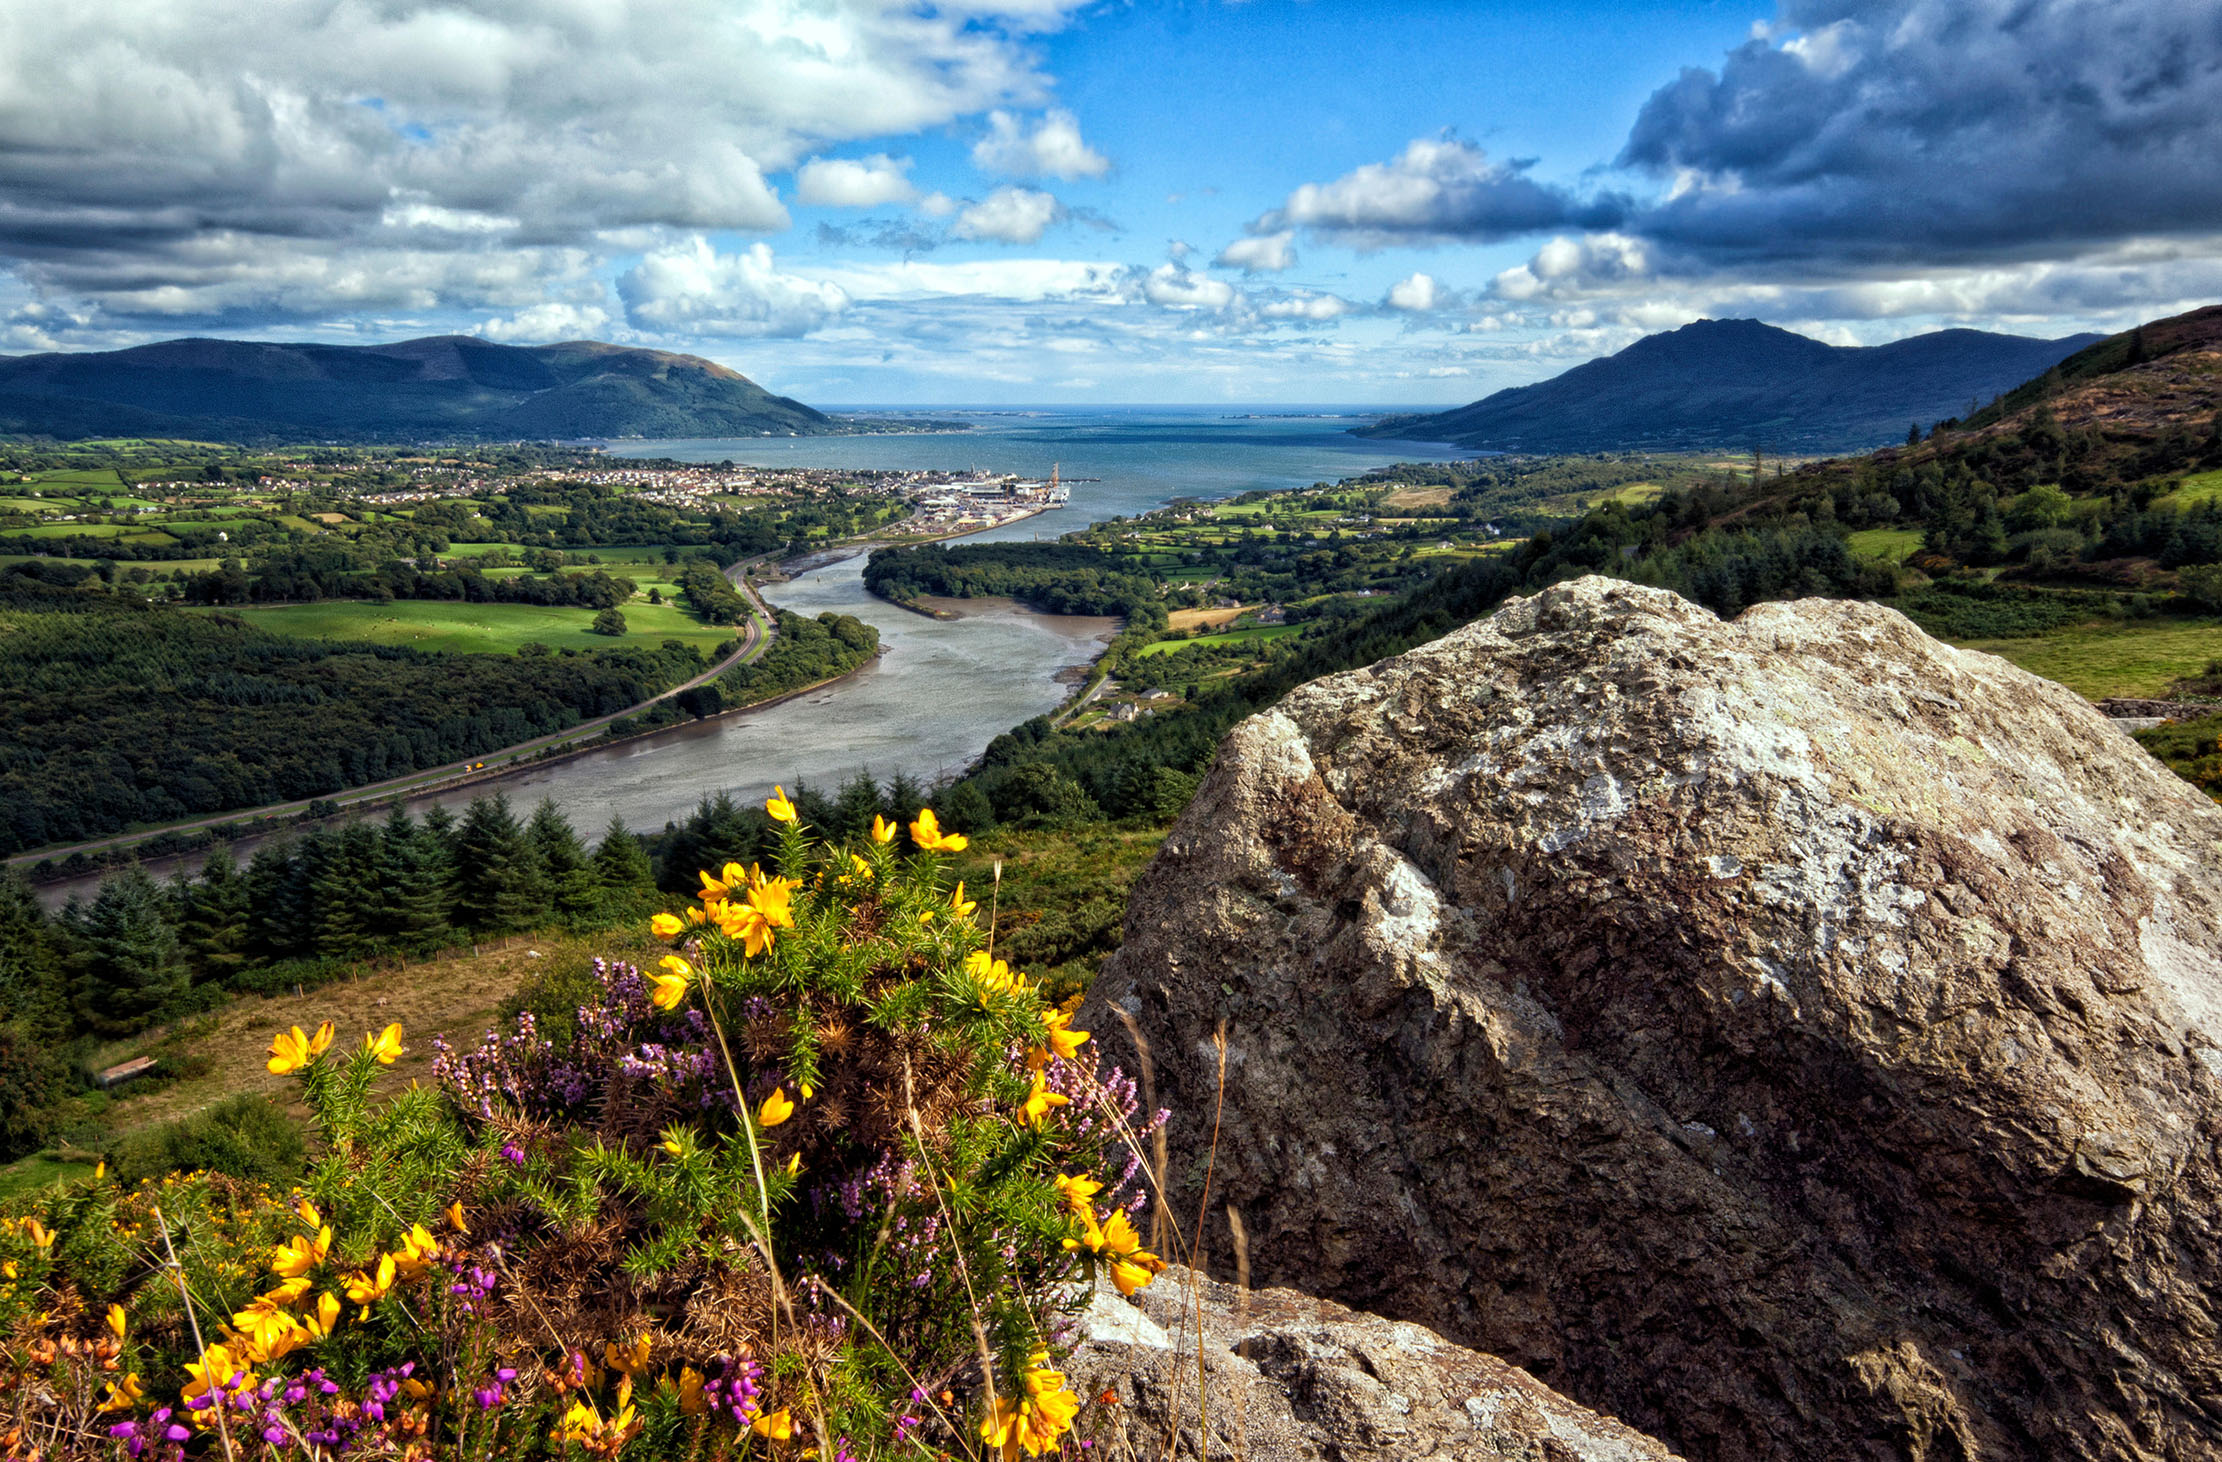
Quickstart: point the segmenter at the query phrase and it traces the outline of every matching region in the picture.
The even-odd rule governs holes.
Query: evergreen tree
[[[546,893],[555,911],[573,922],[590,916],[598,905],[598,891],[588,852],[577,833],[552,800],[543,800],[528,824],[527,830],[540,864]]]
[[[826,830],[837,837],[854,838],[863,836],[870,827],[873,817],[879,814],[882,805],[879,787],[869,772],[859,771],[841,787],[825,825]]]
[[[928,805],[928,793],[907,773],[899,770],[887,786],[882,811],[890,820],[899,824],[906,823],[922,808]]]
[[[275,839],[257,849],[246,874],[250,914],[249,948],[257,957],[266,960],[289,957],[299,951],[304,920],[293,846]]]
[[[38,1041],[57,1042],[67,1038],[72,1023],[54,929],[27,879],[17,868],[0,866],[0,1015]]]
[[[378,925],[382,935],[392,946],[409,951],[433,947],[447,931],[447,881],[449,870],[445,842],[428,828],[419,828],[398,803],[379,832],[388,879],[380,893]]]
[[[719,793],[715,799],[705,799],[691,816],[667,835],[658,875],[658,886],[668,892],[692,894],[699,886],[698,870],[717,870],[729,861],[746,863],[761,857],[770,843],[770,820],[759,808],[742,809],[727,793]]]
[[[367,823],[355,820],[326,841],[312,882],[316,952],[324,957],[345,960],[361,959],[375,952],[381,944],[378,914],[382,891],[393,880],[379,832]]]
[[[215,983],[225,981],[245,964],[250,933],[250,890],[227,845],[217,844],[186,893],[180,920],[180,938],[194,970],[195,983]]]
[[[113,1036],[140,1030],[190,987],[189,973],[176,931],[167,918],[167,900],[161,887],[140,865],[135,864],[103,882],[91,906],[70,905],[69,930],[73,947],[70,962],[72,1001],[80,1020],[98,1034]]]
[[[545,914],[546,902],[542,872],[534,844],[514,814],[504,793],[473,799],[456,831],[456,883],[460,922],[476,930],[492,934],[512,933],[526,928]]]
[[[613,818],[594,854],[593,865],[596,878],[603,889],[613,894],[624,895],[651,889],[654,883],[652,867],[640,840],[629,832],[620,818]]]

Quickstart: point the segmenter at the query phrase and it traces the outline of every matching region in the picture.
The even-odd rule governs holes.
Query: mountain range
[[[1358,431],[1363,436],[1453,442],[1470,448],[1533,452],[1687,448],[1820,452],[1856,451],[1903,440],[1910,425],[1961,417],[2104,337],[2088,334],[2045,340],[1964,329],[1943,330],[1873,347],[1838,347],[1754,320],[1704,320],[1640,340],[1616,354],[1583,364],[1539,384],[1506,389],[1448,412],[1391,416]]]
[[[0,432],[60,437],[157,436],[255,440],[304,438],[353,441],[806,435],[845,430],[842,424],[803,403],[770,393],[742,374],[699,357],[584,341],[521,348],[463,336],[438,336],[381,345],[345,346],[183,339],[104,353],[50,353],[0,359]]]

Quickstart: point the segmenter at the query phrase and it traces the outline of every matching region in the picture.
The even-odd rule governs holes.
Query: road
[[[131,846],[167,832],[185,832],[251,819],[282,817],[305,811],[313,800],[347,807],[385,800],[398,792],[420,792],[482,767],[494,772],[495,766],[558,745],[591,737],[613,722],[716,679],[735,666],[753,661],[767,650],[776,631],[772,613],[747,576],[767,555],[761,555],[732,565],[724,572],[754,607],[737,650],[697,676],[627,709],[589,720],[563,730],[442,767],[422,770],[324,797],[251,808],[60,847],[46,847],[8,858],[9,864],[28,865],[48,858],[58,862],[69,856]]]

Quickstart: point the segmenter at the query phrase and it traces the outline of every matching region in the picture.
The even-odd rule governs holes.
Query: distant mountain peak
[[[1859,450],[1902,439],[1908,426],[1960,415],[2043,371],[2099,337],[2088,335],[2050,341],[1965,329],[1938,331],[1875,347],[1840,347],[1751,318],[1707,319],[1642,338],[1616,354],[1581,364],[1546,382],[1504,390],[1450,412],[1391,418],[1362,432],[1369,436],[1455,442],[1473,448],[1519,451],[1759,448],[1795,452]]]

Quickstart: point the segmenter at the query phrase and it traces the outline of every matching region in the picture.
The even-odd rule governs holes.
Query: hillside
[[[708,437],[813,434],[840,429],[832,419],[800,402],[771,394],[742,374],[698,357],[582,341],[531,347],[507,346],[465,336],[439,336],[369,347],[186,339],[103,353],[46,354],[0,359],[0,432],[71,438],[118,435],[353,440],[480,438]]]
[[[1793,452],[1860,450],[1903,439],[1909,426],[1968,414],[1969,408],[2029,380],[2100,337],[2083,335],[2048,341],[1969,330],[1946,330],[1874,347],[1837,347],[1752,320],[1704,320],[1649,337],[1612,356],[1586,363],[1544,383],[1507,389],[1455,410],[1431,415],[1390,417],[1359,434],[1448,441],[1475,448],[1532,452],[1733,448]]]

